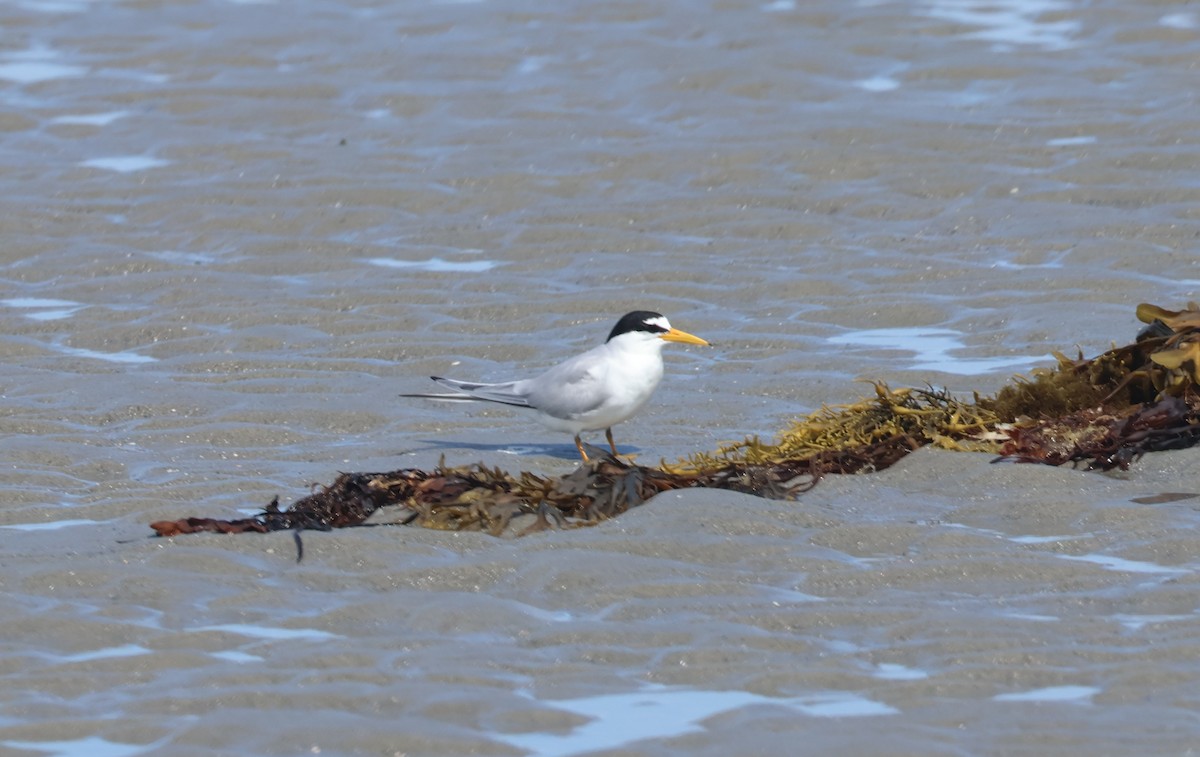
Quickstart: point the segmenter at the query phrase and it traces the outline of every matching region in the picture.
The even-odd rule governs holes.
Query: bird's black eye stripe
[[[655,334],[668,332],[668,328],[655,321],[665,321],[664,316],[659,313],[651,311],[633,311],[622,317],[614,327],[608,336],[608,340],[625,333],[640,331]]]

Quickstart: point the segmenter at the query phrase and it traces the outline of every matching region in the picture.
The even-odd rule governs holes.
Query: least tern
[[[404,394],[400,396],[453,401],[484,401],[536,410],[539,421],[551,429],[573,434],[575,444],[584,462],[589,461],[580,437],[581,432],[603,429],[614,456],[618,454],[612,435],[612,426],[631,417],[645,404],[659,384],[663,374],[662,349],[667,341],[708,346],[705,340],[672,327],[665,316],[652,311],[634,311],[623,316],[613,328],[604,344],[564,361],[533,378],[501,383],[475,383],[435,376],[430,378],[455,392],[432,394]]]

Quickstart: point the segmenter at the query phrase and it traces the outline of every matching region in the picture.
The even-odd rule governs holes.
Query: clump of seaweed
[[[990,452],[1002,460],[1060,465],[1069,463],[1099,470],[1124,469],[1146,452],[1191,447],[1200,441],[1200,308],[1193,302],[1183,311],[1171,311],[1148,304],[1138,305],[1137,316],[1149,325],[1132,344],[1113,348],[1092,359],[1056,354],[1058,365],[1015,379],[993,397],[960,399],[933,387],[892,389],[876,382],[874,396],[853,404],[821,410],[795,422],[772,443],[753,437],[658,467],[640,466],[594,449],[593,459],[565,476],[545,477],[526,472],[515,475],[481,465],[447,467],[444,460],[432,471],[409,469],[383,473],[345,473],[283,510],[276,500],[250,519],[226,520],[193,517],[150,524],[159,537],[206,531],[228,533],[337,528],[362,525],[382,507],[396,507],[400,514],[393,522],[438,529],[483,531],[496,535],[589,525],[614,517],[664,491],[685,488],[719,488],[774,498],[795,498],[829,474],[883,470],[917,448],[931,444],[949,449]]]
[[[946,390],[904,388],[891,390],[886,384],[875,382],[875,397],[850,404],[821,410],[795,422],[773,442],[767,443],[756,437],[723,446],[715,453],[696,453],[677,465],[663,465],[665,470],[679,473],[708,471],[725,465],[744,466],[773,466],[784,460],[805,461],[805,473],[817,479],[826,474],[881,470],[891,465],[916,448],[932,443],[951,449],[985,451],[994,450],[985,436],[997,421],[997,416],[990,410],[955,398]]]
[[[1124,469],[1147,452],[1186,448],[1200,443],[1200,307],[1190,302],[1183,311],[1171,311],[1149,304],[1138,305],[1137,317],[1148,325],[1132,344],[1111,349],[1091,360],[1059,358],[1058,369],[1035,373],[1033,380],[1018,380],[1001,390],[995,399],[979,401],[1011,424],[1008,441],[999,450],[1008,459],[1057,465],[1072,463],[1099,470]]]
[[[409,469],[383,473],[343,473],[329,486],[316,486],[314,492],[281,511],[277,499],[253,517],[229,521],[206,518],[188,518],[156,522],[149,525],[160,537],[199,532],[231,533],[305,529],[322,530],[360,525],[380,508],[394,506],[404,511],[395,522],[445,530],[476,530],[501,535],[517,515],[528,514],[535,518],[518,533],[523,534],[555,527],[586,525],[608,519],[642,503],[659,492],[688,485],[703,485],[701,476],[673,476],[659,469],[637,466],[610,455],[596,454],[593,459],[565,477],[541,477],[526,471],[515,477],[500,469],[479,465],[448,467],[443,462],[432,471]]]

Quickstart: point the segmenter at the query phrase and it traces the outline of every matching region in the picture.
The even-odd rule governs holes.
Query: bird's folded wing
[[[597,366],[575,361],[568,361],[527,382],[521,382],[527,392],[529,405],[552,417],[574,420],[600,407],[606,399],[601,375]]]

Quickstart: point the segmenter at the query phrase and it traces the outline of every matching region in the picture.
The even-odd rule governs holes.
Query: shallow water
[[[1200,154],[1194,116],[1200,15],[1185,5],[1044,1],[642,4],[255,2],[138,3],[31,0],[0,7],[0,183],[8,202],[0,260],[0,426],[5,430],[0,750],[32,754],[573,753],[731,753],[793,753],[797,743],[858,753],[1179,753],[1197,741],[1195,501],[1140,505],[1133,497],[1196,490],[1193,454],[1154,456],[1123,478],[1009,466],[965,456],[922,454],[883,474],[826,482],[794,504],[694,493],[666,499],[599,528],[514,541],[383,528],[306,536],[306,561],[297,567],[290,535],[145,540],[147,522],[196,514],[230,517],[348,471],[475,461],[550,474],[571,469],[574,445],[514,411],[401,401],[397,393],[430,390],[429,374],[501,380],[534,371],[600,340],[623,311],[654,308],[716,346],[668,350],[668,376],[651,406],[616,430],[619,445],[652,461],[779,429],[798,414],[870,392],[857,378],[989,392],[1058,351],[1094,353],[1137,333],[1136,302],[1178,307],[1200,290]]]

